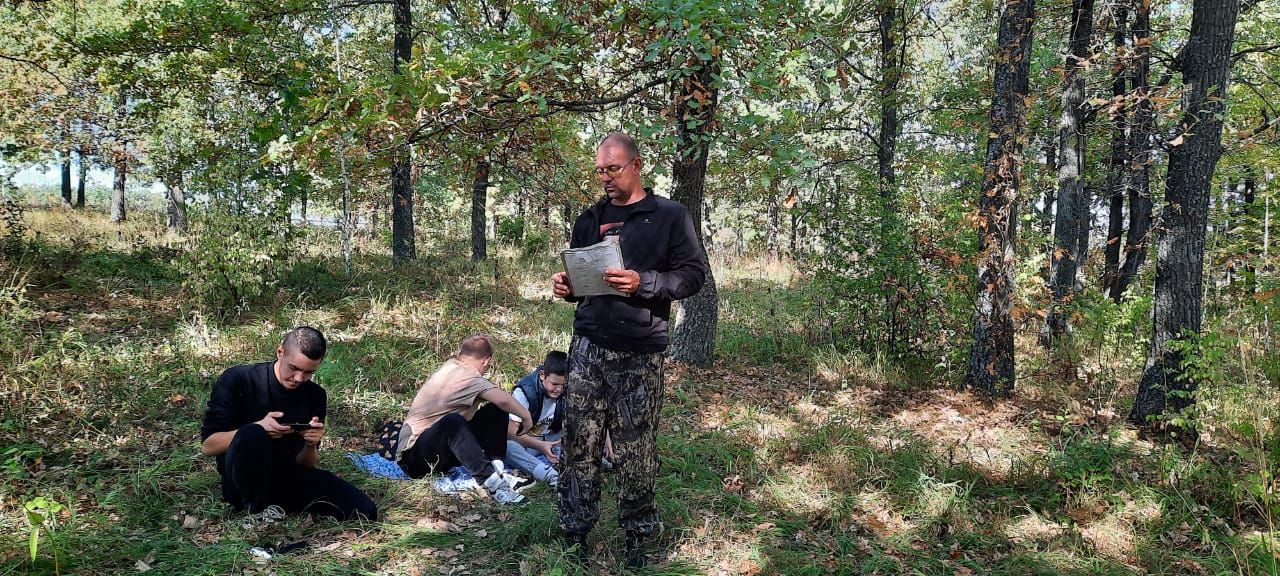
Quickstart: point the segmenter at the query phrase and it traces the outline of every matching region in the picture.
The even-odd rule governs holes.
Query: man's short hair
[[[633,138],[624,132],[611,132],[605,136],[597,147],[598,149],[608,144],[620,145],[628,155],[633,158],[640,156],[640,152],[637,144]]]
[[[550,351],[547,354],[541,368],[544,375],[554,374],[555,375],[567,376],[567,356],[565,352],[559,351]]]
[[[300,326],[292,329],[285,336],[282,342],[282,347],[287,351],[294,350],[298,351],[311,360],[322,360],[327,352],[327,342],[321,331],[309,326]]]
[[[486,335],[480,334],[473,334],[463,339],[459,349],[458,356],[471,358],[482,359],[492,357],[493,353],[493,349],[490,340]]]

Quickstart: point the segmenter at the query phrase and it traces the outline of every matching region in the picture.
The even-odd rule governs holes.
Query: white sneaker
[[[495,471],[482,485],[495,501],[501,504],[518,504],[525,502],[525,497],[512,489],[500,471]]]
[[[558,472],[552,470],[546,475],[545,481],[550,487],[554,488],[558,486],[559,476]]]
[[[256,526],[262,524],[268,524],[283,520],[286,515],[285,511],[279,505],[270,505],[259,513],[249,513],[242,524],[243,529],[251,529]]]
[[[535,484],[534,479],[510,473],[505,473],[502,475],[512,490],[519,492]]]

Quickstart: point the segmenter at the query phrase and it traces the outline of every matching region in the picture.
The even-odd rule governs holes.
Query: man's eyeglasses
[[[601,167],[594,168],[594,174],[598,177],[603,175],[607,175],[611,178],[617,178],[632,162],[629,160],[626,164],[619,166],[613,165],[601,168]]]

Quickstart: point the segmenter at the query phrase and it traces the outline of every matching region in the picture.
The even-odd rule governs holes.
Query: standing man
[[[588,246],[615,235],[620,243],[625,269],[606,269],[603,279],[626,296],[575,297],[564,272],[552,275],[554,295],[577,303],[565,393],[566,413],[558,497],[560,524],[569,543],[577,545],[580,558],[587,554],[587,534],[599,519],[600,467],[606,432],[611,435],[619,481],[619,522],[626,531],[626,555],[628,567],[645,566],[644,540],[659,528],[653,488],[658,469],[655,438],[663,395],[663,355],[668,343],[667,329],[672,301],[695,295],[704,283],[707,265],[691,216],[681,204],[658,196],[644,186],[640,174],[643,164],[636,142],[625,133],[609,133],[598,146],[594,172],[602,185],[606,196],[582,213],[574,224],[570,247]]]
[[[330,472],[314,467],[318,460],[318,447],[325,433],[326,391],[310,379],[324,359],[327,347],[325,337],[315,328],[303,326],[290,330],[277,348],[275,361],[232,367],[221,374],[212,390],[201,429],[202,453],[215,457],[221,480],[223,498],[237,510],[248,507],[250,513],[268,520],[282,519],[285,513],[311,512],[344,520],[362,516],[371,521],[377,519],[377,507],[362,491]]]
[[[420,478],[434,472],[446,472],[460,463],[499,504],[517,504],[526,499],[511,487],[502,473],[501,461],[505,456],[510,416],[519,419],[514,434],[518,436],[527,433],[533,422],[528,410],[485,376],[492,365],[493,348],[488,336],[477,334],[466,337],[461,343],[458,354],[444,363],[418,390],[401,428],[395,457],[403,471],[412,478]],[[484,400],[490,403],[480,408]]]

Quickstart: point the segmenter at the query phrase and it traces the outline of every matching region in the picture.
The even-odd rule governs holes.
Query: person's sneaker
[[[250,529],[262,524],[268,524],[283,520],[286,515],[284,509],[277,505],[270,505],[258,513],[249,513],[241,525],[245,529]]]
[[[626,566],[629,568],[642,568],[646,565],[647,561],[644,551],[644,537],[637,532],[628,531],[626,535],[625,548]]]
[[[513,490],[518,492],[536,483],[534,479],[510,473],[504,473],[503,476],[512,490]]]
[[[559,477],[559,473],[553,470],[547,474],[545,481],[549,487],[554,488],[558,487]]]
[[[500,471],[495,471],[482,485],[495,501],[501,504],[518,504],[525,502],[525,497],[514,490],[511,487]]]
[[[610,471],[614,469],[614,465],[607,457],[603,457],[600,462],[601,469],[606,471]]]

